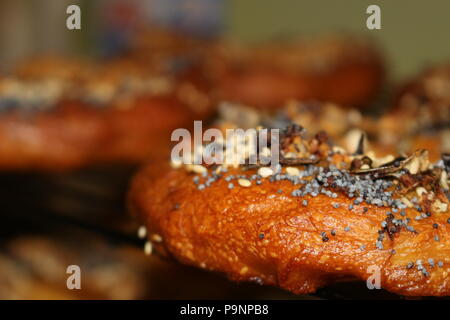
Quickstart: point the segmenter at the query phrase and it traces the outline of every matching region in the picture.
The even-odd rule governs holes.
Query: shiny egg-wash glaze
[[[447,199],[438,181],[448,188],[446,170],[435,168],[437,176],[431,173],[429,165],[421,173],[411,161],[409,169],[404,168],[398,182],[394,183],[387,178],[376,179],[343,169],[336,169],[329,163],[321,170],[299,166],[300,172],[316,172],[308,182],[301,182],[302,178],[290,176],[297,170],[285,168],[270,177],[263,178],[256,170],[241,167],[217,174],[210,169],[205,177],[181,168],[147,166],[134,179],[129,197],[130,210],[147,227],[149,242],[157,234],[159,241],[153,241],[155,251],[173,256],[182,262],[209,270],[218,271],[237,281],[253,281],[263,284],[279,286],[298,294],[309,293],[343,278],[355,278],[366,281],[373,271],[372,266],[380,268],[382,288],[398,294],[416,296],[450,296],[450,218]],[[330,180],[316,188],[317,176],[335,172],[338,178]],[[340,163],[343,157],[337,153],[331,156]],[[424,184],[414,179],[420,176]]]

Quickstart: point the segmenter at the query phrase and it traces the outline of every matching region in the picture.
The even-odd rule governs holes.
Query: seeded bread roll
[[[57,235],[46,236],[34,235],[24,235],[4,240],[2,249],[0,253],[0,278],[2,285],[0,292],[0,298],[5,299],[43,300],[112,299],[138,299],[146,296],[146,287],[147,271],[138,255],[127,249],[110,248],[96,238],[84,233],[80,235],[66,229],[65,232],[75,240],[71,241]],[[81,283],[81,290],[69,290],[66,284],[69,276],[67,272],[69,266],[74,264],[80,266],[82,278]]]
[[[384,74],[382,58],[373,45],[363,40],[350,37],[333,36],[311,41],[282,41],[250,47],[238,46],[222,43],[217,44],[205,61],[205,75],[210,78],[220,100],[242,103],[261,108],[276,108],[282,106],[288,99],[331,101],[345,106],[364,107],[370,102],[379,91],[382,84]]]
[[[418,75],[403,86],[395,98],[394,105],[398,108],[405,108],[408,106],[415,112],[421,109],[428,109],[422,111],[427,113],[426,119],[417,119],[424,122],[433,120],[438,121],[443,121],[450,119],[449,113],[450,107],[450,64],[444,64],[446,65],[434,66],[423,71]]]
[[[39,69],[27,70],[27,76],[23,75],[6,77],[0,80],[0,170],[21,169],[66,170],[103,163],[121,163],[136,164],[164,155],[168,150],[167,142],[173,130],[180,127],[187,127],[192,121],[207,118],[212,111],[209,98],[201,89],[181,74],[166,74],[130,60],[123,59],[96,64],[92,62],[74,76],[65,74],[60,75],[51,68],[43,70]]]
[[[380,163],[363,155],[352,155],[328,146],[322,133],[309,141],[292,134],[299,130],[288,130],[281,141],[282,155],[289,150],[301,150],[292,158],[283,158],[282,165],[275,169],[242,165],[238,167],[187,165],[175,168],[168,165],[148,166],[134,177],[129,196],[129,209],[147,229],[148,242],[145,250],[175,257],[183,263],[223,273],[234,281],[254,281],[261,284],[275,285],[298,294],[315,292],[319,288],[342,279],[355,278],[364,281],[376,272],[380,272],[381,287],[394,293],[412,296],[450,296],[450,214],[447,200],[449,159],[432,166],[428,161],[424,150],[419,151],[407,158],[398,158],[390,163]]]
[[[424,146],[430,151],[430,157],[435,159],[440,156],[440,153],[450,152],[450,65],[443,65],[427,69],[403,86],[394,99],[393,106],[386,114],[382,116],[378,123],[377,132],[380,142],[388,148],[396,148],[402,151],[410,150],[413,147],[420,148]]]

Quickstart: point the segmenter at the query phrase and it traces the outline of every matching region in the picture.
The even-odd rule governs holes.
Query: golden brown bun
[[[54,110],[32,114],[17,112],[9,112],[0,117],[0,169],[6,170],[13,169],[26,169],[65,170],[102,163],[139,163],[156,158],[166,157],[171,131],[177,128],[189,126],[193,120],[204,117],[204,114],[194,112],[185,104],[173,96],[158,96],[156,97],[141,97],[136,99],[129,108],[123,109],[112,107],[107,108],[93,107],[78,101],[63,101]]]
[[[138,299],[146,296],[146,280],[148,276],[142,263],[143,259],[137,259],[139,251],[132,248],[123,249],[105,246],[104,242],[86,233],[78,233],[72,229],[65,229],[74,240],[71,241],[54,234],[45,236],[39,235],[24,235],[5,240],[0,255],[0,278],[2,285],[0,299],[50,300],[105,299]],[[67,268],[74,264],[81,268],[81,290],[68,290],[67,283],[68,274]]]
[[[381,287],[394,293],[413,296],[450,296],[450,281],[448,275],[450,260],[450,231],[448,201],[439,186],[430,180],[434,173],[425,165],[423,172],[416,172],[418,167],[407,169],[393,186],[392,197],[403,203],[405,208],[395,210],[390,206],[364,202],[355,202],[358,196],[348,197],[348,184],[341,188],[332,184],[325,189],[336,194],[332,196],[323,193],[295,195],[295,190],[304,190],[303,182],[296,184],[287,179],[251,178],[257,171],[246,168],[230,169],[209,184],[204,182],[213,176],[214,169],[209,169],[207,178],[188,171],[183,167],[176,170],[163,164],[147,166],[134,178],[129,195],[129,206],[131,211],[147,228],[148,239],[158,253],[170,255],[184,263],[208,270],[222,272],[235,281],[253,281],[263,284],[274,285],[299,294],[309,293],[340,279],[354,278],[366,281],[373,272],[372,266],[379,268],[381,275]],[[332,162],[337,165],[353,157],[334,153]],[[418,197],[421,210],[404,205],[412,197]],[[241,184],[238,179],[225,180],[230,174],[250,181],[250,185]],[[399,227],[392,221],[411,219],[408,223]],[[377,190],[381,188],[371,176],[372,187]],[[418,186],[422,186],[426,193],[419,194]],[[352,166],[359,161],[352,159]],[[386,182],[392,178],[380,178]],[[282,173],[287,174],[284,167]]]
[[[171,132],[178,127],[189,128],[194,120],[207,119],[213,111],[210,100],[201,88],[182,75],[165,73],[147,64],[128,59],[117,59],[100,63],[76,64],[82,69],[67,68],[65,73],[59,72],[58,66],[63,65],[74,66],[70,61],[49,59],[39,67],[25,66],[20,67],[21,72],[17,77],[3,78],[0,84],[0,103],[8,100],[11,95],[18,101],[15,107],[2,109],[0,104],[0,170],[21,169],[65,170],[103,163],[120,163],[135,164],[166,156]]]
[[[388,118],[401,118],[404,120],[397,123],[397,130],[406,134],[410,134],[444,130],[450,128],[450,65],[442,65],[427,69],[403,86],[394,99],[393,107],[386,116]]]
[[[1,149],[0,168],[5,169],[62,169],[79,166],[88,161],[91,151],[104,144],[108,139],[107,124],[100,120],[101,116],[97,110],[70,103],[66,103],[64,107],[59,107],[53,112],[28,115],[17,112],[9,112],[0,116],[0,143]]]
[[[384,146],[386,149],[395,150],[407,151],[425,147],[429,150],[431,159],[438,159],[441,153],[450,152],[450,65],[443,65],[427,69],[406,83],[397,93],[394,99],[391,109],[383,115],[377,122],[372,131],[378,138],[380,145]]]
[[[220,43],[205,60],[207,64],[205,74],[210,77],[215,86],[219,100],[236,102],[262,108],[282,106],[288,99],[330,101],[347,106],[365,107],[380,90],[384,76],[383,63],[379,54],[371,45],[355,39],[342,37],[332,37],[309,42],[292,42],[276,43],[251,47],[235,47]]]

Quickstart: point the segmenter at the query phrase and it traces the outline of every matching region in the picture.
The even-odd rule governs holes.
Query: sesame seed
[[[346,232],[350,231],[350,226],[349,228],[348,226],[344,228],[345,233]]]
[[[260,238],[258,239],[262,239],[260,240],[264,239],[265,236],[264,233],[260,233],[258,237]]]
[[[288,167],[286,168],[286,172],[288,175],[295,176],[300,176],[300,172],[298,168],[292,167]]]
[[[305,198],[302,202],[303,206],[307,206],[308,204],[308,202]]]
[[[438,235],[435,235],[434,240],[436,241],[440,241],[440,239]]]
[[[139,239],[144,239],[146,237],[147,231],[147,230],[145,226],[140,226],[138,229],[137,234]]]
[[[233,189],[234,188],[234,184],[233,183],[229,183],[228,186],[229,189]]]
[[[148,241],[145,243],[144,250],[145,255],[151,255],[153,250],[152,242]]]
[[[192,171],[196,173],[201,174],[207,173],[207,171],[206,167],[205,167],[201,165],[193,165],[190,167],[191,171]]]
[[[251,186],[251,182],[247,179],[241,179],[243,178],[239,179],[238,178],[238,182],[240,186],[245,187],[249,187]]]
[[[151,238],[154,242],[158,242],[159,243],[163,241],[162,237],[158,234],[153,234]]]
[[[272,175],[273,175],[273,170],[269,167],[262,167],[258,169],[258,173],[261,177],[266,178]]]
[[[427,193],[426,189],[422,187],[418,187],[417,189],[416,187],[416,192],[418,196],[421,196],[425,193]]]

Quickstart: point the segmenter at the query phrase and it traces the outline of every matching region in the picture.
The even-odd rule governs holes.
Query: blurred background
[[[444,61],[450,54],[450,45],[448,41],[450,2],[445,0],[435,0],[425,3],[420,0],[399,0],[395,1],[383,0],[348,0],[344,2],[323,0],[284,0],[276,1],[266,0],[230,1],[198,0],[126,0],[63,0],[59,1],[43,0],[2,0],[0,4],[0,61],[2,67],[6,68],[16,60],[30,55],[45,52],[61,52],[94,55],[110,53],[126,45],[126,39],[138,25],[150,23],[181,29],[197,35],[210,36],[216,34],[223,34],[227,37],[247,42],[271,39],[296,35],[310,35],[342,31],[368,34],[376,39],[382,45],[389,62],[393,67],[390,75],[395,79],[402,79],[420,70],[425,64]],[[69,4],[78,4],[82,10],[82,31],[69,31],[65,26],[65,10]],[[382,29],[370,31],[366,27],[366,8],[371,4],[378,4],[382,11]]]

